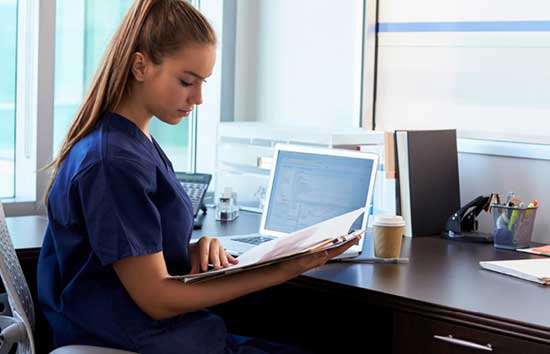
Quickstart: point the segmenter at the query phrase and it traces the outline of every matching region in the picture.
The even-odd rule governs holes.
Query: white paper
[[[286,256],[314,246],[327,239],[336,237],[348,234],[349,229],[356,219],[364,212],[364,208],[356,210],[311,226],[282,237],[263,243],[243,253],[239,258],[239,264],[237,266],[252,264]]]
[[[258,245],[245,252],[238,257],[239,263],[225,268],[192,275],[182,276],[178,276],[174,278],[190,280],[207,276],[212,276],[216,274],[221,274],[241,268],[248,267],[257,263],[262,263],[267,261],[308,251],[313,247],[324,241],[335,239],[341,236],[347,235],[350,228],[356,220],[365,210],[364,207],[356,210],[297,231],[285,236],[276,238]]]

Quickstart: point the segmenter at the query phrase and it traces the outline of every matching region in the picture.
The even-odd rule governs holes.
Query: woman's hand
[[[361,236],[359,236],[339,246],[328,250],[306,255],[280,263],[280,266],[286,274],[292,278],[314,268],[322,266],[329,260],[341,254],[356,243]]]
[[[194,274],[206,271],[209,263],[213,264],[214,268],[218,269],[227,267],[231,264],[237,264],[238,260],[226,252],[218,239],[204,236],[195,243],[190,244],[189,248],[191,268],[190,274]]]

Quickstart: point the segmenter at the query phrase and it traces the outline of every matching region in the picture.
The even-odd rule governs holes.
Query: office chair
[[[17,344],[16,354],[36,354],[33,338],[33,329],[35,321],[34,308],[30,292],[8,231],[2,204],[0,202],[0,273],[3,284],[6,290],[8,303],[0,313],[0,354],[12,353],[13,344]],[[50,354],[138,354],[131,352],[101,347],[77,345],[71,345],[56,349]]]

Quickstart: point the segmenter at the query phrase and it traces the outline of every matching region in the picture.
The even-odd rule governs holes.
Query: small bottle
[[[230,187],[225,187],[223,194],[219,198],[218,202],[216,206],[216,219],[220,221],[231,221],[237,218],[239,214],[239,209],[235,201],[234,195]]]
[[[259,211],[263,211],[265,204],[266,190],[264,186],[259,186],[258,190],[256,191],[254,195],[256,198],[258,202],[258,208],[261,210]]]

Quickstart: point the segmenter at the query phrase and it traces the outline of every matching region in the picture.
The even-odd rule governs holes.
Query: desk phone
[[[199,230],[202,226],[202,219],[206,213],[206,208],[204,205],[203,201],[212,177],[210,174],[200,173],[192,173],[176,172],[176,177],[190,198],[192,203],[195,221],[194,222],[194,228]],[[202,217],[198,218],[199,210],[203,210]]]

